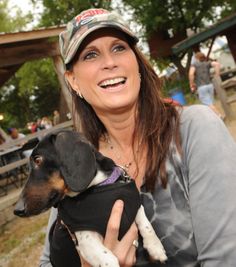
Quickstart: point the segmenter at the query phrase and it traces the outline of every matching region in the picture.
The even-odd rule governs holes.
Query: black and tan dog
[[[135,221],[142,237],[144,246],[154,260],[166,261],[166,256],[165,251],[146,216],[143,208],[140,202],[140,196],[133,180],[128,177],[122,168],[116,166],[112,160],[104,156],[100,153],[80,134],[73,131],[61,131],[56,133],[50,134],[41,140],[35,148],[32,153],[30,161],[31,168],[29,177],[14,210],[15,214],[22,217],[27,217],[39,214],[47,210],[53,206],[58,208],[58,215],[70,232],[74,233],[77,239],[78,244],[77,249],[87,262],[94,266],[119,267],[118,259],[113,255],[111,251],[104,247],[101,241],[105,234],[108,219],[115,200],[122,199],[125,204],[121,222],[119,238],[121,238],[129,228],[131,224]]]

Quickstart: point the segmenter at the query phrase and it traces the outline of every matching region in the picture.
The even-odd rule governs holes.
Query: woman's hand
[[[118,259],[120,266],[123,267],[133,266],[135,264],[136,260],[136,248],[133,244],[134,240],[137,240],[138,236],[138,230],[134,222],[133,224],[132,224],[129,230],[125,235],[119,242],[118,238],[121,219],[121,218],[123,211],[124,204],[122,200],[117,200],[114,205],[112,209],[111,215],[109,220],[108,223],[107,229],[104,241],[104,245],[114,253],[114,254]]]
[[[134,240],[137,240],[138,236],[138,230],[134,222],[129,230],[125,235],[119,242],[118,238],[120,225],[124,204],[122,200],[117,200],[114,205],[112,209],[110,217],[108,223],[106,233],[104,240],[104,244],[118,259],[119,263],[121,267],[129,267],[134,265],[136,261],[136,248],[133,244]],[[81,267],[90,267],[90,265],[81,258]]]

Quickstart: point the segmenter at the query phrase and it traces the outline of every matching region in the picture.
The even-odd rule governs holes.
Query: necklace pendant
[[[124,165],[124,166],[127,171],[129,168],[132,164],[132,162],[130,162]]]

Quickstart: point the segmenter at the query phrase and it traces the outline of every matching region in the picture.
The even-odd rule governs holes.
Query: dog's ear
[[[88,143],[84,142],[84,139],[82,139],[80,134],[72,131],[64,131],[57,134],[54,141],[54,145],[60,159],[61,165],[61,172],[64,178],[66,183],[71,190],[75,192],[80,192],[86,189],[93,179],[96,174],[97,169],[95,153],[93,147]]]
[[[101,170],[106,171],[104,172],[108,172],[113,171],[113,170],[115,166],[115,164],[113,160],[102,155],[100,152],[96,151],[95,150],[95,154],[97,162]]]

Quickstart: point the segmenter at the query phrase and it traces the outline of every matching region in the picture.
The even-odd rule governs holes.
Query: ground
[[[38,267],[39,260],[42,250],[45,237],[46,226],[48,219],[48,212],[41,215],[31,218],[24,219],[16,217],[13,221],[1,228],[0,243],[0,267]]]
[[[32,218],[24,219],[20,218],[16,218],[11,222],[3,227],[0,228],[0,267],[38,267],[39,258],[42,251],[44,241],[47,222],[49,213],[48,212],[41,215]],[[225,121],[225,123],[236,142],[236,118],[231,121]],[[233,105],[231,105],[233,111],[236,117],[236,103]],[[218,108],[221,109],[219,103],[217,103]]]

